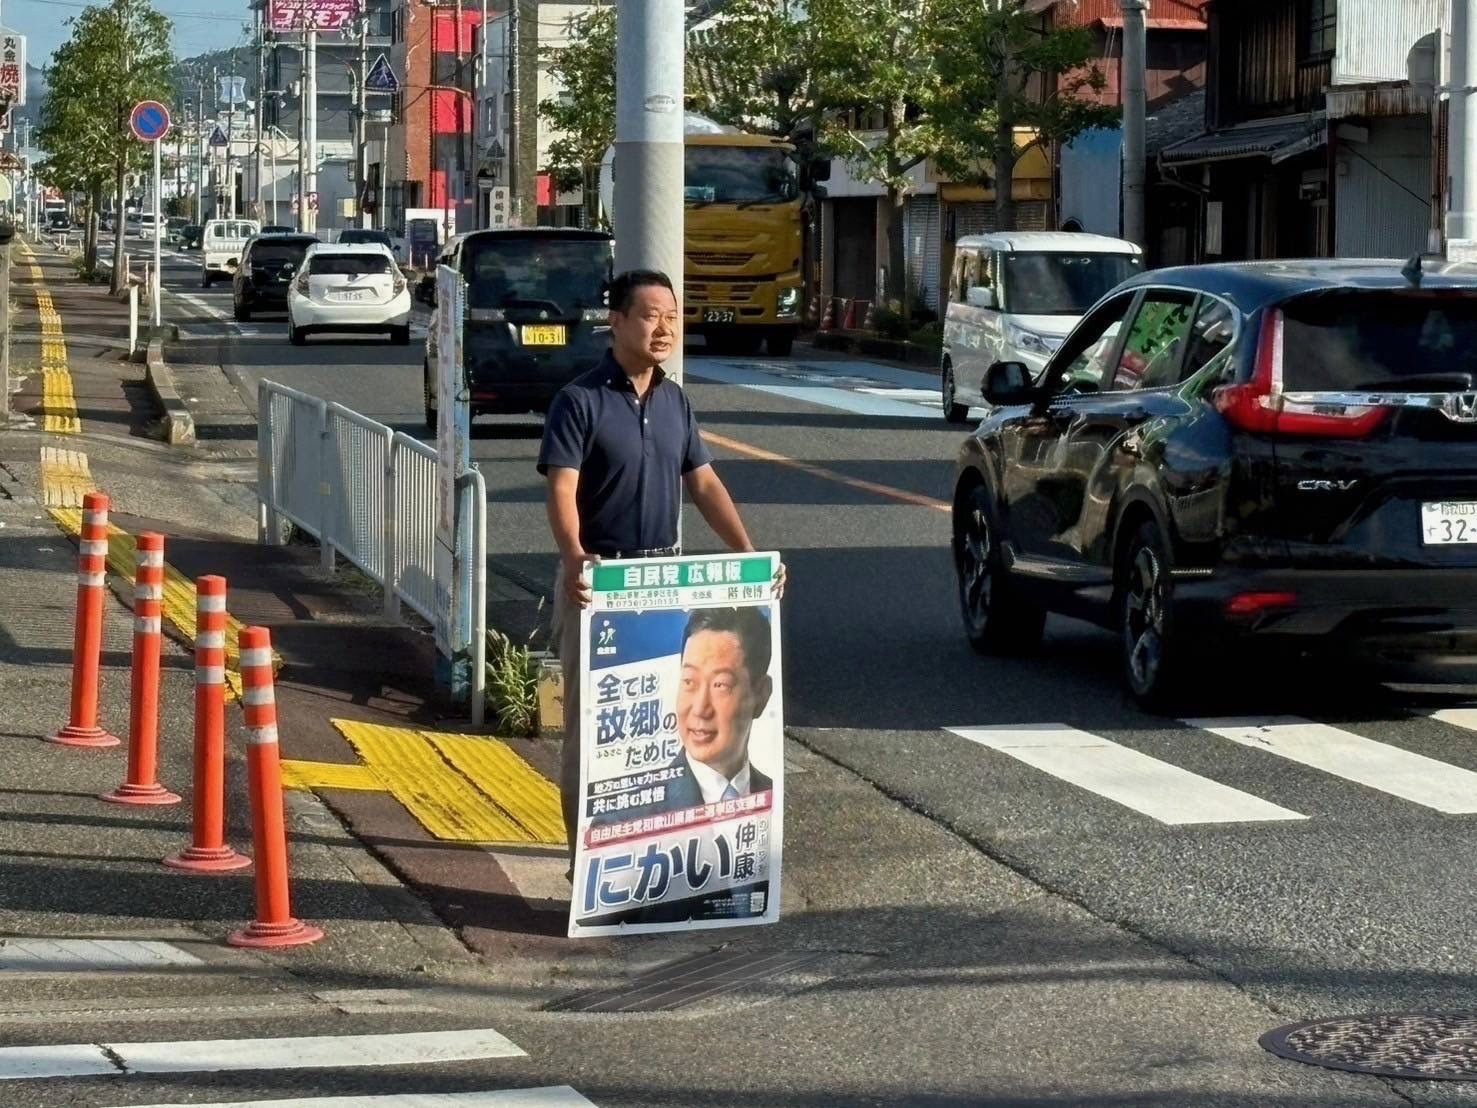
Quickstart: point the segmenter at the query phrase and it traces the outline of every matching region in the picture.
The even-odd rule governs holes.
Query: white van
[[[963,422],[970,407],[985,405],[982,392],[986,370],[997,361],[1021,362],[1035,379],[1089,307],[1111,289],[1143,270],[1142,249],[1128,241],[1092,234],[1059,232],[1003,232],[961,238],[956,244],[942,344],[941,381],[943,412],[949,422]]]
[[[208,287],[218,278],[230,278],[239,264],[247,240],[259,233],[260,225],[258,221],[242,219],[211,219],[204,224],[201,240],[202,262],[202,287]]]

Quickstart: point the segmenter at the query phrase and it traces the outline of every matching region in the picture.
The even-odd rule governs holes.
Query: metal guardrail
[[[320,542],[322,568],[332,573],[339,555],[383,587],[383,611],[388,618],[400,619],[402,603],[428,621],[435,622],[435,530],[437,453],[433,448],[341,405],[265,380],[258,389],[258,453],[259,541],[274,546],[284,542],[283,519]],[[482,724],[486,633],[486,488],[482,473],[472,470],[457,478],[457,496],[470,525],[459,539],[471,576],[472,722]]]

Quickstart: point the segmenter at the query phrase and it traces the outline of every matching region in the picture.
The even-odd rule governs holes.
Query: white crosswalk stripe
[[[1061,781],[1097,795],[1166,825],[1183,825],[1302,820],[1308,816],[1090,732],[1053,722],[1024,725],[947,728],[950,733],[1012,758]],[[1477,772],[1326,724],[1289,716],[1193,718],[1182,721],[1197,732],[1296,763],[1345,781],[1448,815],[1477,815]],[[1477,733],[1477,708],[1462,707],[1431,712],[1429,720]]]
[[[1260,750],[1447,814],[1477,814],[1477,773],[1327,725],[1290,717],[1251,717],[1247,718],[1195,719],[1184,722],[1255,750]]]
[[[427,1064],[525,1056],[524,1051],[494,1029],[465,1030],[392,1034],[129,1043],[84,1043],[0,1048],[0,1081],[109,1075],[272,1070]]]
[[[1095,735],[1059,724],[1041,724],[1018,727],[949,728],[953,734],[1000,752],[1062,780],[1088,790],[1167,825],[1175,825],[1305,819],[1305,816]]]
[[[421,1093],[282,1099],[212,1103],[209,1108],[596,1108],[593,1103],[568,1086],[477,1092],[443,1093]],[[198,1102],[179,1103],[132,1106],[128,1108],[198,1108]]]

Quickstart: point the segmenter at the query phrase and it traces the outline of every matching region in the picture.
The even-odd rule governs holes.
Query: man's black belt
[[[637,550],[606,552],[599,552],[602,558],[610,560],[622,560],[680,556],[681,552],[680,546],[663,547]]]

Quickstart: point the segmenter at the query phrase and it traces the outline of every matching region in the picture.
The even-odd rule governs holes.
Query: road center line
[[[209,1108],[595,1108],[593,1103],[568,1086],[478,1092],[368,1095],[281,1099],[216,1103]],[[137,1108],[202,1108],[196,1101],[185,1104],[161,1104],[137,1106]]]
[[[1061,724],[1045,723],[1013,727],[948,728],[952,734],[1009,756],[1057,778],[1087,790],[1167,825],[1300,820],[1308,817],[1100,737]]]
[[[1477,814],[1477,773],[1324,724],[1289,717],[1187,719],[1187,723],[1249,748],[1266,752],[1447,814]]]
[[[716,446],[749,457],[800,471],[812,476],[903,503],[926,507],[945,512],[951,512],[951,506],[945,501],[894,487],[850,476],[825,467],[801,461],[704,430],[703,439]]]

